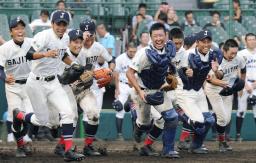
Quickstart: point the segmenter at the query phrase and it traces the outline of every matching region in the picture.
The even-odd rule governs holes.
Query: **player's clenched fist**
[[[192,77],[193,75],[193,70],[190,68],[188,68],[185,72],[188,77]]]
[[[219,64],[217,60],[213,61],[211,61],[211,64],[213,72],[217,72],[219,67]]]
[[[43,54],[44,57],[53,57],[54,58],[58,56],[58,50],[50,50]]]
[[[15,79],[13,75],[11,74],[10,74],[6,76],[5,82],[12,85],[15,83]]]

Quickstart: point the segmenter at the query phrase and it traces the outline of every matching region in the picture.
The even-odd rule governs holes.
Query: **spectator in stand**
[[[149,45],[150,40],[150,36],[148,32],[142,32],[140,35],[140,40],[139,38],[140,43],[138,47],[137,46],[137,51]]]
[[[97,24],[97,26],[96,31],[97,29],[97,33],[99,36],[99,42],[106,48],[110,55],[111,54],[114,58],[115,56],[115,39],[113,35],[112,35],[107,31],[105,26],[104,23],[101,23]]]
[[[203,29],[207,29],[207,27],[221,27],[225,30],[224,24],[222,22],[221,24],[220,17],[221,16],[220,13],[217,11],[213,11],[211,14],[212,18],[211,22],[206,24],[203,28]]]
[[[165,27],[168,33],[170,31],[170,27],[167,23],[168,18],[166,13],[162,12],[160,12],[159,16],[158,14],[158,18],[155,22],[154,20],[149,27],[150,30],[150,28],[153,24],[158,23],[164,24]]]
[[[138,14],[143,16],[145,19],[147,23],[147,26],[149,26],[149,25],[153,20],[152,16],[146,14],[147,10],[147,5],[144,3],[140,3],[138,7]],[[139,15],[135,15],[134,17],[133,15],[132,22],[132,27],[133,29],[136,28],[138,23],[139,23],[137,19],[137,16]],[[136,29],[135,30],[136,32]]]
[[[171,8],[167,2],[162,2],[159,7],[154,17],[155,22],[158,18],[161,12],[166,14],[167,15],[168,14],[168,10],[170,9],[174,9],[172,7]]]
[[[135,41],[136,42],[140,41],[138,40],[142,32],[147,31],[149,31],[147,24],[147,20],[145,18],[142,14],[137,14],[136,18],[137,22],[136,23],[136,27],[132,29],[132,32],[131,39]]]
[[[183,31],[185,28],[185,27],[189,27],[198,26],[200,25],[195,21],[193,14],[193,12],[191,11],[186,11],[185,14],[185,21],[186,22],[182,23],[181,27]]]
[[[167,19],[167,24],[170,26],[176,26],[180,27],[180,24],[178,22],[178,16],[176,14],[175,10],[171,9],[169,9],[167,13],[168,21]]]
[[[70,22],[71,24],[72,17],[71,13],[68,11],[67,11],[66,6],[66,4],[64,0],[60,0],[56,2],[56,10],[51,13],[50,21],[51,19],[52,21],[52,17],[53,13],[54,13],[59,10],[62,11],[64,11],[68,12],[70,18]]]
[[[236,22],[242,23],[242,12],[240,6],[240,0],[233,0],[233,5],[234,13],[233,20],[238,21]],[[225,20],[229,20],[229,16],[227,16],[223,19]]]
[[[49,19],[49,11],[47,10],[41,10],[39,19],[35,19],[35,20],[30,23],[32,24],[29,24],[29,25],[33,33],[36,28],[37,27],[47,27],[45,28],[49,27],[50,29],[51,25],[51,21]]]

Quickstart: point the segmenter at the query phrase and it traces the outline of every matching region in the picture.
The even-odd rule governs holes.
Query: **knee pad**
[[[174,109],[170,109],[168,110],[161,113],[161,114],[165,122],[164,125],[164,127],[169,128],[176,127],[178,123],[178,115]]]
[[[211,112],[204,112],[203,114],[205,121],[205,123],[210,125],[213,126],[214,125],[216,121],[215,118]]]
[[[196,133],[199,135],[200,135],[204,134],[205,130],[206,132],[205,123],[202,123],[195,121],[190,120],[189,124],[191,125],[195,132]]]
[[[113,108],[118,112],[122,111],[123,110],[123,106],[121,102],[119,100],[115,100],[112,104]]]

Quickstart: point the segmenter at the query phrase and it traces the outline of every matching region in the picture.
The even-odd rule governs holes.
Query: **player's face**
[[[254,36],[248,36],[246,39],[246,44],[247,48],[252,49],[256,48],[256,37]]]
[[[226,51],[224,51],[224,56],[226,60],[231,61],[234,59],[237,54],[238,50],[238,48],[236,47],[231,47]]]
[[[64,22],[59,22],[61,23],[52,23],[52,26],[53,30],[57,36],[61,38],[61,36],[62,38],[67,29],[68,26],[69,25]]]
[[[14,40],[18,42],[22,42],[24,41],[25,33],[25,28],[22,24],[18,24],[15,28],[12,28],[10,33],[13,39]]]
[[[127,50],[127,55],[131,58],[133,58],[134,57],[137,50],[137,48],[131,47],[130,46]]]
[[[181,47],[182,47],[183,43],[184,40],[181,38],[173,38],[173,40],[172,40],[175,45],[176,49],[176,52],[178,52]]]
[[[203,54],[207,54],[210,49],[212,45],[212,43],[211,39],[207,38],[197,41],[197,45],[199,52]]]
[[[149,38],[150,40],[149,35],[148,33],[143,33],[141,36],[141,41],[140,39],[141,43],[141,44],[146,45],[149,43]]]
[[[76,54],[80,54],[79,53],[82,47],[82,39],[75,39],[77,40],[72,40],[69,45],[70,51]]]
[[[152,31],[151,38],[153,45],[156,49],[161,50],[164,48],[166,40],[167,40],[165,31],[162,29],[158,29],[160,30],[154,30]]]

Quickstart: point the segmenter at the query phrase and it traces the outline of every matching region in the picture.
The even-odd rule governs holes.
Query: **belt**
[[[248,79],[247,81],[251,82],[255,82],[256,80],[252,80]]]
[[[23,79],[21,80],[15,80],[15,83],[22,84],[26,84],[27,80],[28,79]]]
[[[36,77],[36,80],[43,80],[49,82],[55,79],[55,76],[53,74],[52,76],[42,77]]]

